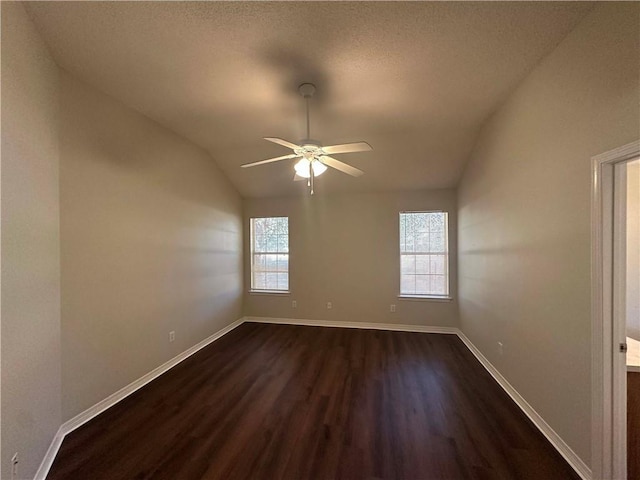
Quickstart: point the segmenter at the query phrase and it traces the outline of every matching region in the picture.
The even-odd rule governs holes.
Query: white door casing
[[[640,140],[592,158],[592,192],[591,196],[592,212],[592,257],[591,261],[592,309],[592,465],[593,479],[626,479],[626,400],[625,379],[624,358],[619,350],[619,344],[624,341],[624,304],[624,295],[614,293],[624,291],[624,264],[625,258],[623,245],[626,240],[619,230],[624,227],[626,219],[621,216],[624,212],[620,188],[616,189],[616,174],[619,183],[624,177],[626,169],[615,166],[640,156]]]

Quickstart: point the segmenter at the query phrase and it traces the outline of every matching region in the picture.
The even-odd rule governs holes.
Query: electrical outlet
[[[19,459],[18,452],[17,452],[12,456],[11,461],[11,479],[14,480],[18,478],[18,467]]]
[[[501,355],[503,355],[504,350],[504,346],[502,342],[498,342],[498,353]]]
[[[390,312],[396,312],[396,306],[395,304],[391,304],[390,307]]]
[[[292,307],[293,309],[297,308],[297,302],[296,300],[292,300]]]
[[[327,309],[332,309],[332,302],[327,302]]]
[[[170,331],[169,334],[169,342],[173,342],[175,339],[175,331]]]

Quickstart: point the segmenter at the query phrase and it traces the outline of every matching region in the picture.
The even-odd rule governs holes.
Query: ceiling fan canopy
[[[241,165],[242,169],[290,159],[299,159],[294,166],[295,173],[294,180],[308,179],[311,195],[314,191],[314,178],[325,172],[329,167],[355,177],[363,175],[363,171],[334,158],[329,155],[371,151],[372,147],[364,141],[336,145],[324,146],[318,141],[310,138],[310,127],[309,100],[317,90],[312,83],[303,83],[298,89],[300,94],[306,99],[306,137],[297,144],[277,137],[263,137],[266,140],[291,149],[295,153]]]

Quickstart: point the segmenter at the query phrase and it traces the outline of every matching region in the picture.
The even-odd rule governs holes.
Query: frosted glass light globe
[[[315,177],[319,176],[327,170],[327,168],[324,164],[317,160],[313,160],[311,161],[305,158],[303,158],[295,164],[294,168],[298,176],[305,178],[310,178],[310,164],[313,171]]]

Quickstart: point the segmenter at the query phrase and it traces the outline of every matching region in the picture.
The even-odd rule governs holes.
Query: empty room
[[[640,479],[640,300],[638,218],[640,138],[640,4],[636,2],[56,2],[1,2],[0,473],[1,480],[427,479]]]

